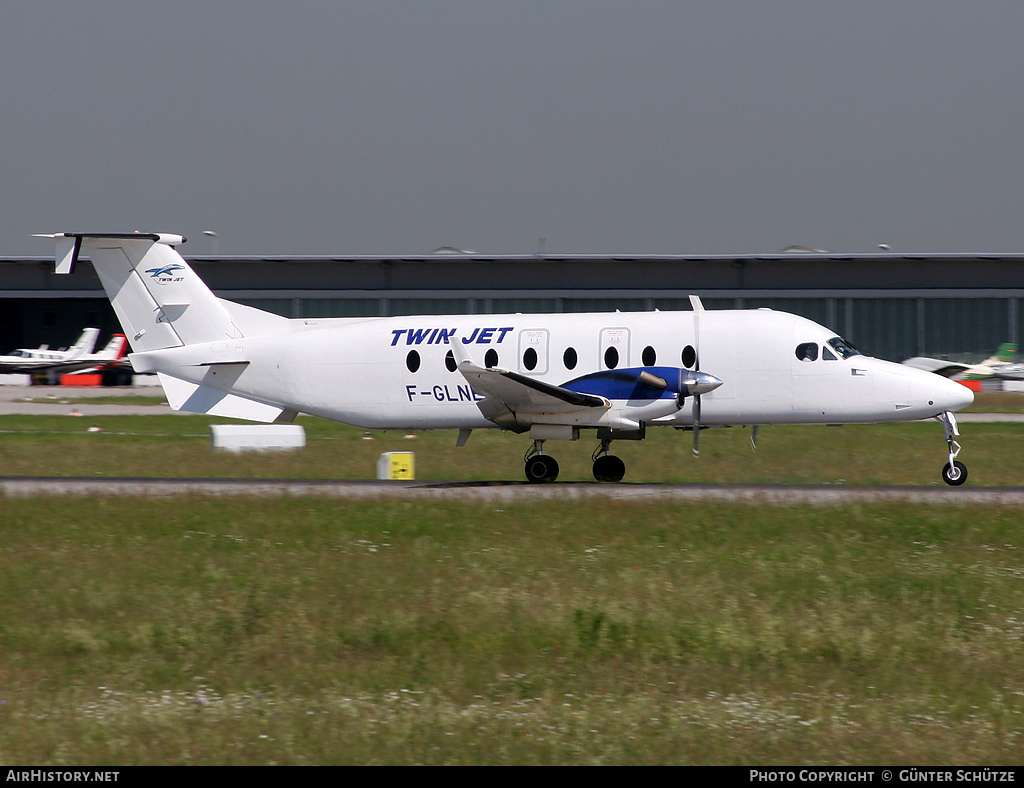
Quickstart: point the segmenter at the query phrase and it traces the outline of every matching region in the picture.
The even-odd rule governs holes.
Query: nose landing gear
[[[961,448],[960,444],[954,438],[959,436],[957,421],[953,413],[947,411],[935,418],[944,426],[949,455],[949,461],[943,468],[941,473],[943,481],[949,486],[960,486],[967,481],[968,473],[966,465],[956,460]]]

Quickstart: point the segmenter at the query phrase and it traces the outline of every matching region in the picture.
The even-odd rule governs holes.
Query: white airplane
[[[52,350],[46,345],[33,349],[16,349],[9,354],[0,357],[0,373],[27,373],[44,372],[53,370],[68,371],[76,370],[92,364],[92,362],[81,363],[82,360],[92,355],[99,332],[99,328],[85,328],[75,344],[65,350]]]
[[[559,464],[543,448],[548,440],[577,440],[583,430],[595,429],[594,476],[601,481],[619,481],[625,465],[608,450],[613,440],[641,440],[649,427],[662,426],[693,430],[695,453],[700,429],[709,426],[894,422],[935,418],[944,425],[949,457],[941,475],[948,485],[966,481],[954,412],[973,402],[971,390],[936,375],[863,355],[831,331],[802,317],[769,310],[704,311],[699,299],[691,296],[693,312],[479,315],[366,318],[290,319],[217,298],[173,248],[186,240],[179,234],[56,234],[56,273],[71,273],[80,253],[88,253],[133,349],[130,358],[136,372],[156,372],[174,409],[266,422],[291,420],[300,412],[372,429],[459,429],[458,446],[464,445],[473,429],[500,428],[531,436],[524,472],[530,482],[554,481]]]
[[[99,371],[111,366],[119,364],[121,358],[127,363],[126,353],[127,343],[126,337],[122,334],[114,334],[105,346],[100,352],[83,357],[78,361],[82,363],[91,363],[88,367],[76,370],[70,374],[84,374]]]
[[[1015,363],[1014,359],[1017,352],[1016,343],[1002,343],[993,355],[977,364],[970,364],[926,357],[915,357],[904,360],[903,364],[956,380],[983,380],[992,378],[1019,381],[1024,380],[1024,363]]]

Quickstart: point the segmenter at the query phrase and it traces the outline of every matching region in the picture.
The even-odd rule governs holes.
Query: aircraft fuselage
[[[836,334],[804,317],[767,310],[717,310],[700,312],[676,312],[430,316],[359,319],[291,320],[289,332],[133,354],[135,367],[167,372],[192,382],[367,428],[406,429],[495,428],[476,405],[482,398],[457,370],[452,346],[458,342],[476,365],[505,369],[559,386],[598,370],[662,367],[695,368],[699,348],[699,369],[723,380],[722,386],[702,396],[701,425],[857,423],[885,422],[928,418],[969,405],[973,395],[962,386],[929,373],[859,354],[844,356],[830,344]],[[635,401],[633,407],[649,407],[647,425],[689,426],[694,421],[690,407]],[[244,366],[232,366],[235,358],[248,361]]]

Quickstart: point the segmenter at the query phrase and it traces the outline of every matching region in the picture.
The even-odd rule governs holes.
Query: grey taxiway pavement
[[[101,495],[167,497],[182,495],[232,496],[315,496],[357,499],[451,499],[485,502],[515,502],[596,499],[636,501],[639,505],[654,500],[739,502],[754,505],[844,505],[854,502],[904,502],[962,506],[1024,506],[1024,487],[1002,488],[991,487],[891,486],[714,484],[672,484],[572,482],[537,485],[524,482],[478,482],[240,479],[45,477],[0,477],[0,496],[20,497],[46,495]]]
[[[153,415],[174,413],[166,403],[164,392],[160,386],[108,387],[77,387],[0,385],[0,415],[22,414],[27,415],[66,415],[83,417],[105,415]],[[125,396],[145,398],[146,402],[131,405],[82,402],[83,399],[100,399]]]

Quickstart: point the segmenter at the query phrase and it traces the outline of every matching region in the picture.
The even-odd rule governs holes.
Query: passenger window
[[[537,367],[538,357],[536,350],[532,347],[530,347],[525,350],[523,357],[523,365],[526,369],[532,371]]]
[[[811,362],[817,360],[818,356],[818,344],[811,342],[799,344],[796,349],[796,356],[799,360]]]
[[[407,356],[406,363],[408,371],[413,373],[417,372],[421,364],[419,353],[415,350],[410,350]]]
[[[683,350],[681,356],[681,360],[684,367],[691,369],[695,366],[696,360],[696,352],[693,346],[687,345]]]
[[[644,366],[654,366],[656,363],[657,355],[655,349],[650,346],[646,346],[642,352],[642,362]]]
[[[578,362],[577,353],[573,347],[569,347],[564,351],[563,358],[563,363],[567,370],[574,370]]]
[[[608,369],[615,369],[619,362],[619,354],[617,350],[614,346],[611,346],[606,349],[604,356],[605,364]]]
[[[496,351],[492,348],[486,352],[484,361],[487,368],[492,368],[498,365],[498,355]]]
[[[449,372],[454,372],[457,370],[457,363],[454,357],[453,351],[449,350],[445,357],[445,365]]]

